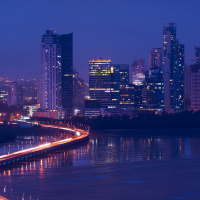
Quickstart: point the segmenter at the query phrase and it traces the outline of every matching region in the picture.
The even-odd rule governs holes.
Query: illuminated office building
[[[65,34],[61,35],[55,34],[54,35],[53,30],[47,30],[46,33],[42,37],[42,43],[40,46],[40,70],[41,74],[40,83],[40,106],[42,110],[64,110],[67,116],[72,116],[73,94],[73,44],[72,42],[73,38],[73,34]]]
[[[61,98],[61,46],[58,42],[58,35],[54,34],[52,30],[47,30],[45,34],[42,37],[42,43],[40,46],[40,67],[41,71],[40,88],[40,108],[43,110],[61,110],[62,105]]]
[[[182,110],[184,107],[184,45],[179,43],[177,39],[176,38],[176,25],[173,23],[169,23],[168,27],[163,26],[163,58],[164,74],[163,79],[164,77],[164,107],[165,111],[170,113],[175,111]]]
[[[133,81],[134,76],[132,75],[143,74],[147,71],[147,65],[145,65],[145,61],[143,58],[139,60],[136,59],[131,66],[131,83],[133,83],[134,79]]]
[[[120,107],[123,107],[124,104],[125,106],[130,102],[129,85],[129,65],[127,64],[121,64],[116,66],[119,66],[120,70]]]
[[[146,100],[145,104],[150,108],[163,108],[164,106],[164,92],[163,75],[161,69],[161,67],[159,67],[155,66],[155,67],[150,68],[149,72],[149,76],[150,77],[146,78],[145,77],[144,86],[146,90]]]
[[[96,59],[90,59],[89,62],[89,91],[90,101],[95,100],[100,100],[102,108],[109,114],[119,114],[119,104],[120,92],[119,88],[120,82],[120,77],[119,68],[116,66],[111,66],[111,59],[105,59],[100,58]]]
[[[112,66],[117,67],[120,73],[120,109],[123,109],[128,107],[130,103],[129,85],[129,65],[127,64],[116,64]]]
[[[145,79],[145,75],[142,73],[138,73],[134,75],[132,75],[132,84],[137,85],[143,85],[143,83]]]

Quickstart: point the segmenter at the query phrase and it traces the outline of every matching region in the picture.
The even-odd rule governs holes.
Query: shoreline
[[[116,135],[116,136],[125,134],[131,136],[141,137],[146,136],[181,136],[185,137],[200,136],[200,128],[161,128],[153,129],[155,128],[149,129],[145,129],[147,128],[141,129],[96,129],[92,128],[90,131],[91,135],[96,134],[100,134],[104,136],[108,134]],[[8,143],[10,142],[14,142],[17,140],[17,136],[27,136],[31,135],[35,136],[50,135],[54,135],[58,133],[58,130],[49,128],[40,127],[26,128],[28,129],[22,128],[1,127],[0,128],[0,144]],[[174,130],[176,130],[175,134]]]

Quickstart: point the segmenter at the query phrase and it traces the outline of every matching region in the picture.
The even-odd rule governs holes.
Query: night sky
[[[0,3],[0,28],[1,32],[0,59],[1,75],[7,74],[10,75],[23,75],[34,78],[39,78],[40,70],[39,62],[40,58],[39,47],[41,43],[41,37],[47,29],[52,29],[59,34],[74,33],[74,68],[78,70],[82,78],[88,80],[88,59],[101,57],[106,58],[111,58],[113,64],[132,64],[134,59],[144,58],[148,65],[148,54],[151,49],[155,47],[162,47],[162,34],[163,22],[168,23],[173,22],[177,23],[177,37],[181,43],[185,44],[185,63],[190,64],[195,52],[194,47],[196,43],[200,45],[200,17],[199,13],[200,1],[196,0],[185,1],[179,0],[121,0],[39,0],[30,1],[24,0],[2,0]]]

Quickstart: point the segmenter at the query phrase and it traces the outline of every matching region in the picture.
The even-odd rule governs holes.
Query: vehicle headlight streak
[[[73,132],[75,132],[78,137],[76,138],[69,138],[61,140],[55,142],[42,144],[36,147],[34,147],[27,149],[18,151],[8,154],[0,156],[0,161],[3,160],[15,157],[17,155],[21,156],[26,154],[23,153],[31,153],[35,152],[36,153],[37,151],[44,150],[47,148],[53,147],[58,145],[59,144],[64,144],[68,142],[73,141],[79,138],[83,138],[85,136],[86,132],[88,136],[89,133],[84,131],[83,132],[79,129],[75,130],[69,128],[56,126],[50,125],[43,125],[41,124],[42,127],[54,128],[58,129],[67,130]],[[78,130],[80,131],[77,131]]]

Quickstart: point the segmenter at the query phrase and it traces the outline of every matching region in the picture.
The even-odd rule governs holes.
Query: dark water
[[[175,129],[173,130],[141,130],[135,131],[121,130],[91,132],[89,141],[84,142],[75,146],[60,150],[47,154],[4,167],[0,169],[0,194],[4,196],[3,189],[6,184],[7,190],[6,195],[11,199],[11,187],[12,189],[12,199],[21,199],[22,193],[25,193],[27,199],[37,199],[48,199],[43,192],[38,190],[36,186],[33,187],[33,181],[42,188],[51,183],[53,183],[56,176],[56,185],[63,182],[62,174],[57,172],[64,170],[73,169],[80,170],[84,167],[95,166],[99,167],[109,163],[124,163],[145,161],[152,160],[163,160],[182,158],[190,158],[197,155],[200,155],[200,137],[198,134],[200,131],[197,129],[179,130]],[[6,151],[13,151],[20,148],[27,148],[33,145],[44,142],[49,138],[47,137],[41,141],[39,136],[35,137],[31,135],[20,137],[18,137],[18,141],[14,144],[8,144],[0,146],[0,153],[2,154]],[[52,180],[50,182],[46,179],[50,176],[52,176]],[[25,182],[26,187],[23,186]],[[32,176],[34,174],[37,176]]]

